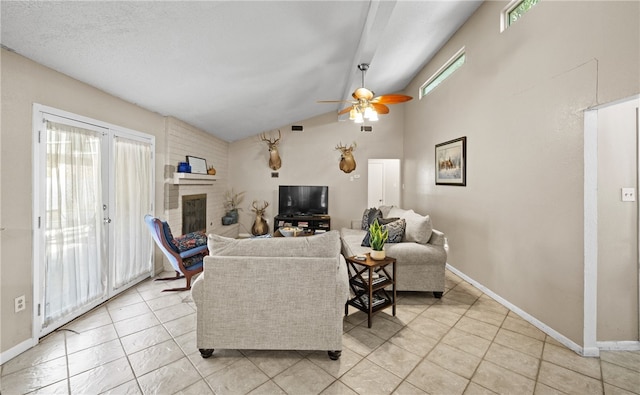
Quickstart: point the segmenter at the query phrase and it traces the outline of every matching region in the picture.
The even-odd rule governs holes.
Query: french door
[[[37,222],[34,234],[34,326],[34,337],[40,337],[52,331],[150,275],[153,267],[151,238],[143,220],[145,214],[153,213],[153,163],[154,137],[46,107],[34,105],[34,135],[37,140],[34,144],[34,218]]]

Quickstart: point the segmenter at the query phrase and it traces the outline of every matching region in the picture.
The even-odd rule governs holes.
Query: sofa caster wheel
[[[211,357],[214,351],[214,349],[199,349],[199,350],[203,359],[204,357],[205,359]]]
[[[340,358],[341,354],[341,350],[336,350],[338,351],[328,351],[329,358],[332,360],[337,360]]]
[[[443,292],[433,292],[435,298],[440,299],[442,298],[443,294]]]

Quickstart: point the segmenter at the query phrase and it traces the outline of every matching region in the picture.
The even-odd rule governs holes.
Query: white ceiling
[[[320,104],[315,101],[349,99],[352,91],[361,85],[360,63],[372,64],[366,76],[366,86],[378,95],[402,91],[416,74],[478,7],[481,1],[205,1],[76,1],[43,2],[2,0],[1,5],[1,42],[3,46],[37,62],[140,106],[164,115],[172,115],[227,141],[236,140],[343,108],[337,104]]]

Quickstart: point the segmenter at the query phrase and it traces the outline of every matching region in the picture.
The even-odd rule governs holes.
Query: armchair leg
[[[332,360],[337,360],[340,358],[341,354],[341,350],[338,350],[334,351],[328,351],[329,358]]]
[[[154,280],[156,281],[160,281],[175,280],[184,278],[184,275],[183,275],[177,271],[176,272],[176,276],[172,277],[168,277],[158,278]]]
[[[204,357],[205,359],[211,357],[214,351],[214,349],[199,349],[199,350],[203,359]]]

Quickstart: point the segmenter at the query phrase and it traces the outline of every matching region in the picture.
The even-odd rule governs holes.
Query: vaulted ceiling
[[[344,104],[318,104],[318,100],[349,99],[353,90],[361,85],[360,63],[371,63],[365,85],[379,95],[402,91],[438,50],[480,5],[481,1],[355,1],[81,1],[1,1],[1,44],[5,47],[37,62],[151,111],[176,117],[227,141],[236,140],[343,108]]]

